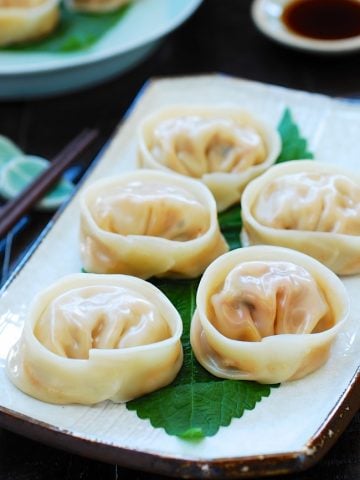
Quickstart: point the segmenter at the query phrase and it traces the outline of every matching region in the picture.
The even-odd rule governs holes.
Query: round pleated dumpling
[[[211,261],[229,249],[219,230],[215,201],[209,190],[199,182],[176,175],[157,171],[138,170],[117,177],[100,180],[87,188],[81,199],[81,257],[85,271],[97,273],[123,273],[145,278],[153,276],[184,277],[195,277],[201,274]]]
[[[265,244],[278,245],[295,249],[312,256],[322,262],[337,274],[346,275],[360,272],[360,176],[348,173],[328,164],[303,160],[283,163],[273,167],[263,175],[249,184],[242,197],[242,214],[243,226],[242,239],[244,245]]]
[[[114,11],[127,4],[135,0],[65,0],[66,5],[72,10],[84,12],[103,13]]]
[[[263,172],[275,162],[280,152],[281,144],[279,135],[275,129],[254,118],[247,112],[231,107],[219,107],[173,106],[157,111],[145,119],[140,126],[138,135],[139,139],[138,157],[140,166],[148,168],[168,170],[200,180],[206,184],[215,196],[218,210],[222,211],[239,200],[243,189],[249,181]]]
[[[59,0],[0,0],[0,46],[5,46],[21,42],[32,41],[45,36],[52,32],[58,23],[59,19]]]
[[[280,247],[258,246],[235,250],[220,257],[209,266],[201,279],[197,295],[197,307],[191,324],[191,344],[197,359],[208,371],[219,377],[233,379],[255,380],[262,383],[276,383],[300,378],[314,371],[327,361],[332,343],[348,314],[348,297],[342,282],[331,271],[314,259],[301,253]]]
[[[8,357],[7,370],[11,381],[21,390],[34,397],[47,402],[59,404],[79,403],[92,404],[108,399],[117,402],[125,402],[167,385],[174,379],[182,364],[182,348],[180,340],[182,324],[179,314],[166,297],[157,288],[141,279],[122,275],[75,274],[64,278],[36,296],[29,310],[21,337],[11,349]]]

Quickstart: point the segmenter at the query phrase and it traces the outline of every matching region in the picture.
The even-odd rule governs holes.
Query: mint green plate
[[[11,140],[4,136],[0,136],[0,169],[2,169],[11,159],[15,157],[23,154],[23,153]]]
[[[0,195],[6,199],[11,199],[15,197],[35,179],[40,174],[48,167],[49,163],[46,159],[36,156],[19,155],[13,158],[4,165],[0,171]],[[63,178],[59,182],[36,206],[40,210],[50,210],[58,208],[61,204],[69,198],[74,189],[74,185],[69,181]]]
[[[76,90],[99,83],[125,71],[138,63],[153,51],[161,38],[185,21],[195,10],[200,4],[202,0],[134,0],[132,4],[116,25],[111,28],[102,38],[89,48],[74,52],[45,52],[28,50],[24,51],[0,51],[0,99],[5,100],[15,99],[36,98],[53,95]]]

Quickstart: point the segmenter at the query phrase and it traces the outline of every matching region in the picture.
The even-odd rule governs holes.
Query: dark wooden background
[[[192,18],[165,39],[155,53],[137,68],[96,88],[59,97],[29,101],[0,103],[0,133],[13,139],[26,152],[51,158],[74,136],[85,126],[98,126],[101,130],[101,136],[97,145],[83,157],[81,164],[84,169],[94,156],[98,147],[105,142],[123,116],[139,89],[149,78],[153,77],[215,72],[222,72],[244,78],[340,97],[360,98],[360,54],[327,57],[303,53],[285,48],[269,41],[256,30],[250,18],[250,0],[204,0],[202,5]],[[27,439],[5,430],[0,430],[0,480],[38,480],[93,479],[116,480],[128,477],[140,480],[151,480],[163,478],[158,475],[131,471],[120,467],[82,458]],[[292,480],[360,480],[360,415],[356,415],[339,440],[322,461],[308,471],[290,475]],[[35,238],[50,218],[49,214],[34,214],[28,227],[15,239],[11,261],[14,266],[28,246]]]

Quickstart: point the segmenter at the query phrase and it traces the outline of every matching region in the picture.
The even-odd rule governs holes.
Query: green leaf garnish
[[[106,33],[120,21],[130,7],[126,5],[113,12],[108,12],[100,14],[75,12],[63,6],[61,8],[61,18],[58,26],[54,32],[48,37],[35,41],[2,48],[6,50],[21,51],[63,53],[80,51],[90,47],[103,37]]]
[[[219,213],[218,218],[219,224],[222,231],[231,229],[235,228],[240,230],[242,226],[242,222],[240,212],[237,204],[224,211]]]
[[[232,419],[241,417],[246,409],[251,410],[264,397],[269,396],[272,386],[259,384],[255,382],[220,379],[211,375],[196,361],[190,345],[190,324],[195,307],[195,303],[198,280],[178,281],[161,280],[154,282],[172,302],[179,312],[183,320],[184,328],[182,340],[184,351],[184,362],[179,374],[172,384],[162,389],[140,398],[127,403],[128,410],[135,410],[140,419],[149,419],[153,427],[161,427],[170,435],[175,435],[187,440],[195,441],[216,434],[220,427],[229,425]]]
[[[241,211],[240,204],[231,207],[223,212],[219,213],[218,218],[220,227],[223,235],[231,250],[241,247],[240,233],[242,226]]]
[[[306,139],[302,138],[298,127],[294,121],[290,110],[287,108],[284,113],[280,122],[278,128],[282,141],[282,149],[276,163],[279,163],[292,160],[303,159],[311,159],[314,157],[312,153],[307,150],[307,143]]]

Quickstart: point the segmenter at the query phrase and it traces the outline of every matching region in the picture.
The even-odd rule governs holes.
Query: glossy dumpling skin
[[[182,347],[180,341],[182,326],[179,314],[163,294],[151,284],[134,277],[119,275],[74,274],[63,278],[41,293],[37,295],[29,309],[21,337],[9,352],[7,370],[10,380],[22,391],[45,402],[60,404],[78,403],[83,404],[92,404],[108,399],[117,402],[125,402],[167,385],[174,379],[182,364]]]
[[[200,180],[207,185],[215,196],[218,210],[222,211],[239,200],[243,189],[250,180],[263,172],[274,163],[280,151],[281,145],[279,135],[275,129],[259,121],[246,112],[232,107],[202,107],[184,105],[164,108],[147,117],[139,127],[138,138],[138,155],[139,165],[146,168],[168,170]]]
[[[212,260],[229,249],[219,230],[215,201],[209,190],[199,182],[177,175],[164,172],[147,170],[139,170],[116,177],[101,180],[88,187],[81,198],[81,229],[80,238],[81,256],[84,268],[87,272],[102,273],[123,273],[145,278],[153,276],[182,277],[198,277]]]
[[[86,12],[103,13],[113,11],[129,3],[133,0],[65,0],[68,7],[73,10]]]
[[[342,275],[360,273],[360,179],[358,175],[344,172],[334,166],[314,161],[303,161],[288,162],[274,166],[266,173],[247,186],[242,199],[242,215],[243,223],[242,240],[244,245],[269,244],[293,248],[312,256],[323,263],[336,273]]]
[[[21,42],[32,41],[46,36],[53,31],[58,23],[59,17],[59,0],[0,0],[0,46],[5,46]]]
[[[348,297],[342,282],[331,271],[311,257],[295,251],[279,247],[257,246],[235,250],[224,255],[213,262],[204,273],[197,294],[197,307],[191,323],[191,344],[197,360],[211,373],[221,378],[253,380],[263,383],[275,383],[302,378],[325,363],[329,355],[331,344],[348,316]]]

